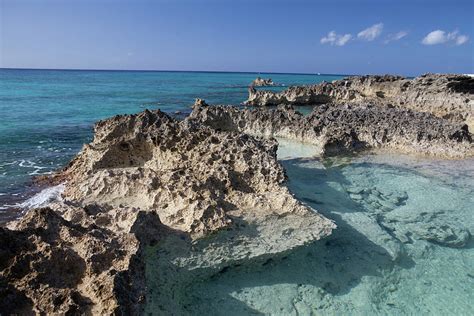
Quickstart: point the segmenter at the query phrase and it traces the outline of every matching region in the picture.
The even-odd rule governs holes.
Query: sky
[[[454,0],[404,0],[314,1],[216,0],[173,1],[119,0],[0,0],[0,68],[100,69],[171,70],[317,73],[346,74],[384,74],[417,75],[428,72],[474,73],[474,1]]]

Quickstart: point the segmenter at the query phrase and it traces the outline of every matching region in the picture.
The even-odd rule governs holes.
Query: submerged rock
[[[229,265],[250,263],[286,253],[292,249],[325,237],[335,228],[335,224],[296,200],[284,185],[285,173],[276,158],[277,143],[273,140],[263,140],[238,132],[217,131],[191,120],[176,121],[161,111],[145,111],[139,114],[118,116],[96,123],[94,141],[84,147],[65,169],[54,177],[57,181],[66,181],[62,201],[54,203],[50,208],[30,210],[27,215],[6,229],[0,229],[0,291],[6,299],[0,302],[2,313],[50,313],[135,314],[143,312],[147,296],[158,311],[179,313],[179,292],[192,280],[217,273]],[[154,272],[146,279],[146,271]],[[151,287],[158,291],[146,291]]]
[[[396,210],[380,217],[379,220],[380,225],[388,230],[398,239],[402,242],[409,243],[415,240],[425,240],[442,246],[459,248],[463,247],[467,244],[471,237],[470,231],[466,228],[458,221],[452,219],[448,214],[452,212],[436,212],[432,213],[428,212],[409,213]]]
[[[200,122],[218,130],[239,131],[253,135],[267,137],[281,137],[315,145],[318,150],[314,155],[329,154],[338,154],[345,151],[354,151],[362,149],[386,149],[402,152],[456,158],[474,155],[474,147],[472,141],[472,135],[469,131],[467,125],[451,122],[426,113],[415,112],[411,110],[368,105],[323,105],[315,107],[312,113],[305,117],[291,106],[285,105],[275,109],[259,108],[253,109],[224,106],[208,106],[194,107],[189,119]]]
[[[328,103],[372,103],[378,105],[392,106],[430,113],[436,116],[458,122],[465,122],[470,128],[474,128],[474,78],[461,75],[448,75],[428,74],[412,79],[407,79],[402,77],[389,75],[381,76],[358,76],[350,77],[330,83],[325,82],[315,85],[291,87],[281,92],[266,91],[249,88],[249,95],[246,105],[262,106],[284,104],[310,105]]]

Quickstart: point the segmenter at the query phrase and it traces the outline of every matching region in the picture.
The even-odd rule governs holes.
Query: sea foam
[[[39,207],[44,207],[54,202],[62,200],[61,195],[65,188],[64,184],[60,184],[56,186],[49,187],[41,191],[18,205],[19,208],[23,209],[27,209]]]

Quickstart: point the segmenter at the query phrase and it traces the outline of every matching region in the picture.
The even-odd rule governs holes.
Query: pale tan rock
[[[379,105],[388,105],[430,113],[438,117],[445,118],[453,121],[467,123],[470,129],[474,129],[474,78],[462,75],[427,74],[413,79],[387,75],[383,76],[358,76],[350,77],[330,83],[326,82],[314,85],[291,87],[281,92],[266,91],[249,88],[249,97],[245,104],[259,106],[286,104],[298,104],[345,103],[371,103]]]
[[[250,86],[274,86],[275,84],[272,80],[271,78],[265,79],[266,78],[257,77],[256,79],[251,82]]]
[[[193,120],[218,130],[238,131],[257,136],[268,138],[275,137],[284,138],[314,145],[315,151],[314,155],[331,155],[370,149],[384,150],[421,155],[425,155],[449,158],[461,158],[474,156],[474,149],[473,138],[466,125],[439,118],[427,113],[416,112],[411,110],[371,105],[336,105],[317,105],[311,114],[304,116],[289,105],[272,108],[261,107],[252,109],[227,106],[208,106],[194,107],[189,119]]]
[[[94,141],[85,147],[64,172],[68,180],[64,194],[65,200],[78,201],[83,204],[91,204],[133,207],[156,212],[164,224],[174,229],[188,232],[197,237],[230,225],[233,220],[226,214],[233,210],[242,210],[242,192],[249,199],[267,199],[266,204],[272,206],[275,202],[267,198],[268,193],[277,192],[289,196],[288,192],[282,184],[285,178],[283,169],[276,159],[276,142],[272,140],[258,140],[245,134],[232,132],[220,132],[210,128],[197,125],[190,121],[176,122],[160,111],[152,112],[146,111],[136,115],[120,116],[98,123],[96,127]],[[278,205],[272,212],[288,211],[285,206]]]

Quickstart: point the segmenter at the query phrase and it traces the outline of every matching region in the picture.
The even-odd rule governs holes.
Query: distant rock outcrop
[[[350,77],[330,83],[324,82],[316,85],[291,87],[281,92],[266,91],[249,88],[249,97],[245,104],[259,106],[287,104],[312,105],[330,103],[341,104],[346,102],[391,106],[410,109],[420,112],[427,112],[441,118],[445,118],[457,122],[465,122],[470,128],[474,130],[474,78],[462,75],[449,75],[428,74],[412,79],[389,75],[381,76],[358,76]]]
[[[258,77],[253,81],[251,82],[250,86],[274,86],[275,84],[272,80],[271,78],[266,79],[264,78]]]

